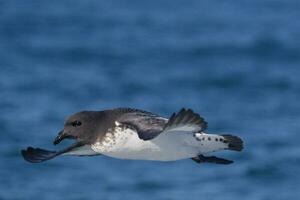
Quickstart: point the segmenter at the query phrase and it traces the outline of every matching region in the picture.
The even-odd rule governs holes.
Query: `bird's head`
[[[55,145],[60,143],[63,139],[72,139],[83,140],[87,138],[87,136],[92,136],[97,130],[97,122],[99,119],[98,114],[99,116],[98,112],[88,111],[83,111],[74,114],[67,118],[65,122],[63,130],[59,132],[53,143],[55,144]]]

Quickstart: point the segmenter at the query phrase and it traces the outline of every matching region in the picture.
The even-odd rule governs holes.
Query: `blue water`
[[[0,1],[0,195],[0,199],[11,200],[45,199],[72,200],[96,199],[107,200],[127,199],[192,200],[198,199],[213,200],[217,199],[228,200],[242,199],[251,200],[300,199],[300,139],[299,135],[300,123],[300,23],[299,0],[208,1],[100,1],[96,0],[22,1]],[[30,145],[53,149],[61,148],[68,143],[53,148],[52,142],[67,116],[81,110],[100,110],[115,107],[133,107],[147,110],[167,116],[183,107],[191,108],[200,113],[209,123],[208,133],[231,133],[241,136],[245,142],[244,153],[224,152],[216,154],[236,161],[233,165],[225,166],[206,164],[199,165],[189,160],[165,163],[140,161],[120,160],[104,157],[61,157],[42,164],[31,164],[24,161],[20,155],[20,150]]]

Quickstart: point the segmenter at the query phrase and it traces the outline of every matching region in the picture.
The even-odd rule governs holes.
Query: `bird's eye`
[[[77,121],[75,121],[71,123],[73,127],[76,127],[81,125],[82,123],[81,122],[76,120]]]

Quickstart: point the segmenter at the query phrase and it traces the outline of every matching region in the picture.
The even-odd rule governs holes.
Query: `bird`
[[[57,145],[65,139],[73,139],[75,142],[66,148],[61,150],[55,151],[31,147],[21,150],[21,154],[26,161],[33,163],[40,163],[54,158],[61,155],[86,156],[93,156],[102,155],[119,159],[145,160],[160,161],[174,161],[186,159],[190,159],[197,163],[231,164],[234,161],[223,158],[210,155],[211,153],[223,150],[242,151],[243,147],[243,142],[241,138],[237,136],[229,134],[211,134],[204,132],[207,128],[207,122],[198,114],[191,109],[182,108],[179,112],[173,114],[168,118],[143,110],[131,108],[116,108],[100,111],[82,111],[74,114],[67,118],[64,124],[64,128],[58,134],[52,144]]]

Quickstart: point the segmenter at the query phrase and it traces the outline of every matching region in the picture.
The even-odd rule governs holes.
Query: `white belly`
[[[185,131],[164,132],[152,140],[141,140],[135,130],[128,128],[120,127],[116,127],[113,131],[107,133],[104,138],[91,145],[92,150],[101,154],[116,158],[125,159],[170,161],[191,158],[201,154],[208,153],[219,150],[226,149],[227,145],[221,142],[217,142],[214,138],[223,136],[201,133],[193,133]]]
[[[176,135],[174,135],[162,134],[155,138],[154,139],[145,141],[140,139],[135,131],[131,129],[127,129],[119,132],[114,131],[114,135],[109,133],[102,141],[97,142],[90,147],[95,151],[108,156],[117,158],[126,159],[148,160],[169,161],[190,158],[196,156],[198,152],[197,148],[183,145],[181,140],[176,141]]]

